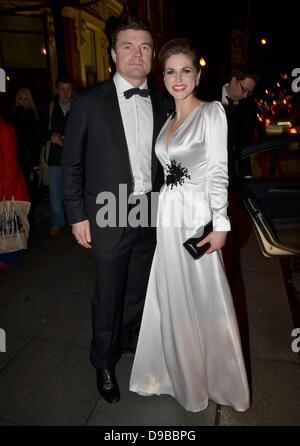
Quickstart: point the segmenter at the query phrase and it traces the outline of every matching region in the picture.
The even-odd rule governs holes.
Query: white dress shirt
[[[228,85],[230,84],[226,83],[228,84],[224,84],[222,88],[222,105],[228,106],[229,104],[227,97],[228,95],[229,97],[228,90]],[[236,105],[238,104],[238,100],[235,100],[234,103]]]
[[[133,179],[134,183],[133,194],[138,195],[147,193],[152,190],[151,173],[152,142],[153,136],[153,114],[152,105],[150,97],[142,97],[139,95],[134,95],[128,99],[126,99],[123,92],[134,87],[117,72],[113,78],[115,84],[127,143]],[[139,87],[142,89],[147,87],[147,81]]]
[[[67,116],[65,115],[69,112],[71,104],[71,100],[69,103],[65,104],[62,104],[59,100],[58,103],[62,111],[64,116]]]

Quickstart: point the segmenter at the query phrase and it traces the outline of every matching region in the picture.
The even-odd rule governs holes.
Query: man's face
[[[116,65],[116,70],[130,83],[134,86],[140,86],[146,79],[151,69],[153,54],[153,41],[149,32],[141,30],[129,30],[121,31],[118,35],[115,49],[112,49],[112,57]]]
[[[56,92],[58,96],[59,100],[62,104],[67,104],[71,101],[73,93],[72,85],[70,83],[66,83],[58,82],[58,85],[56,89]]]
[[[231,84],[230,95],[232,99],[237,100],[245,99],[246,98],[253,93],[256,83],[252,78],[247,77],[241,80],[237,79],[234,75],[230,83]]]

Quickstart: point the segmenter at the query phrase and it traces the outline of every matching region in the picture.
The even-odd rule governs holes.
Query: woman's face
[[[18,99],[18,104],[16,104],[25,108],[29,108],[30,106],[30,100],[29,96],[25,93],[21,93]]]
[[[200,75],[201,72],[196,70],[191,57],[185,54],[181,53],[180,54],[172,55],[166,60],[164,74],[164,82],[166,87],[169,92],[174,98],[176,100],[182,100],[186,98],[192,94],[195,88],[199,81]]]

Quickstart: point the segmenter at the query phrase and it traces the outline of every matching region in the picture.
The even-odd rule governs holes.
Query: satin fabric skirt
[[[245,411],[249,406],[249,390],[242,352],[239,332],[231,294],[225,274],[221,252],[208,253],[198,260],[194,260],[181,244],[192,234],[193,228],[178,224],[168,225],[163,222],[166,212],[170,212],[170,200],[175,198],[177,212],[184,212],[184,207],[192,205],[184,188],[176,188],[175,192],[164,186],[159,198],[157,238],[157,245],[152,264],[139,338],[130,381],[130,390],[143,395],[154,395],[167,394],[172,396],[187,410],[194,412],[204,410],[208,405],[210,400],[222,405],[230,405],[238,411]],[[209,216],[209,208],[204,204],[202,216],[206,221]],[[198,221],[194,224],[206,223]],[[184,200],[185,205],[180,206]]]

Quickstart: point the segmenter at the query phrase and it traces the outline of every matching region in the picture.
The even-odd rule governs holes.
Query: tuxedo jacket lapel
[[[101,119],[104,119],[106,124],[107,129],[113,141],[114,147],[119,151],[120,159],[120,163],[127,171],[127,177],[132,179],[129,154],[127,143],[118,100],[117,93],[113,80],[110,80],[104,85],[101,91],[101,98],[98,98],[101,100],[102,106],[104,113],[101,113]]]
[[[160,98],[155,92],[151,92],[150,96],[151,96],[152,105],[153,111],[153,126],[152,149],[152,156],[151,171],[152,185],[154,185],[155,179],[157,173],[158,165],[158,160],[155,153],[155,144],[160,130],[164,122],[166,117],[164,108]]]
[[[113,141],[114,146],[118,149],[120,157],[120,163],[127,171],[127,177],[132,179],[130,160],[126,137],[121,115],[116,88],[112,79],[104,84],[99,92],[101,104],[104,111],[101,115],[101,119],[105,119],[105,123]],[[153,113],[153,129],[152,142],[151,171],[152,185],[154,185],[154,181],[157,173],[158,165],[158,161],[155,152],[155,143],[160,130],[166,118],[166,111],[161,99],[155,92],[151,92],[151,98]]]

